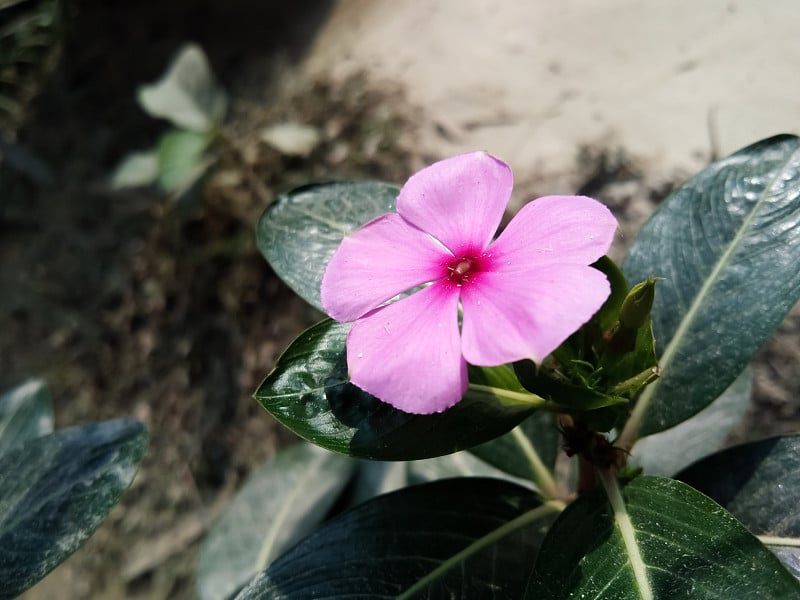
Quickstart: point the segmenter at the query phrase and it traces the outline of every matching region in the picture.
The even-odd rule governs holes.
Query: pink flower
[[[496,240],[492,242],[514,184],[510,166],[486,153],[474,152],[437,162],[412,176],[399,193],[396,212],[378,217],[343,240],[326,269],[321,286],[322,304],[334,320],[354,323],[347,339],[347,362],[352,383],[402,411],[418,414],[438,413],[458,403],[468,386],[466,365],[493,366],[527,358],[539,362],[593,316],[611,292],[604,274],[588,266],[607,252],[618,224],[607,208],[591,198],[576,196],[545,196],[524,206]],[[424,284],[430,284],[408,296],[387,304],[394,297]]]

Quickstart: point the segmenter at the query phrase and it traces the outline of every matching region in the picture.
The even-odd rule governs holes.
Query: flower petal
[[[321,298],[323,306],[331,317],[341,322],[352,321],[399,294],[420,285],[440,278],[450,255],[428,235],[410,224],[397,214],[387,214],[372,221],[344,239],[326,267],[321,284]]]
[[[552,265],[530,269],[527,273],[494,271],[482,273],[480,279],[462,289],[463,322],[462,327],[462,352],[468,362],[480,366],[492,366],[528,358],[539,363],[582,325],[588,321],[601,306],[610,293],[610,286],[604,274],[592,267],[580,265]]]
[[[354,323],[347,340],[347,359],[352,383],[384,401],[403,411],[416,414],[428,414],[445,410],[461,400],[467,386],[466,364],[461,354],[458,326],[458,288],[439,282],[408,297],[374,311]]]
[[[507,164],[484,152],[474,152],[454,157],[435,163],[413,175],[401,189],[397,202],[397,212],[410,222],[432,235],[455,254],[465,250],[483,250],[493,237],[497,230],[513,187],[513,176]]]
[[[562,264],[567,263],[588,265],[608,252],[617,228],[617,222],[607,207],[595,200],[584,196],[546,196],[526,204],[512,220],[491,247],[492,258],[506,270],[526,270],[539,265]]]

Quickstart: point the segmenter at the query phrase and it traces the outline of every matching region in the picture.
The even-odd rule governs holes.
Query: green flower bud
[[[660,279],[650,275],[647,280],[636,285],[629,292],[624,301],[620,310],[619,319],[620,325],[625,329],[636,330],[644,324],[649,316],[653,304],[655,293],[655,284]]]

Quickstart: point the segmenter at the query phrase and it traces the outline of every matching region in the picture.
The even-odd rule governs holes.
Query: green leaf
[[[741,422],[751,403],[752,371],[748,367],[742,373],[721,396],[693,417],[668,430],[642,438],[637,442],[632,451],[632,463],[642,467],[647,474],[671,476],[692,463],[720,449],[734,428]]]
[[[678,478],[708,495],[727,509],[755,534],[768,537],[763,538],[796,575],[800,575],[800,505],[797,500],[800,495],[800,435],[783,436],[745,444],[724,450],[695,464],[678,474]]]
[[[0,456],[17,446],[28,440],[51,433],[53,429],[53,421],[52,404],[49,391],[42,380],[32,379],[5,393],[0,396]]]
[[[299,296],[324,313],[320,298],[320,284],[327,264],[344,237],[378,216],[394,211],[399,187],[385,183],[372,181],[358,181],[312,185],[299,188],[279,197],[263,213],[257,226],[256,235],[258,247],[277,275],[283,279]]]
[[[414,460],[447,454],[483,443],[510,430],[535,410],[531,405],[507,404],[483,394],[467,393],[462,401],[443,413],[428,415],[413,415],[400,411],[368,394],[348,382],[345,343],[349,324],[340,324],[328,319],[308,329],[295,340],[279,359],[277,365],[255,393],[255,399],[278,420],[302,438],[329,450],[361,458],[380,460]]]
[[[199,179],[210,165],[210,160],[204,154],[210,143],[210,138],[205,134],[191,131],[173,130],[161,137],[157,150],[158,168],[157,182],[162,189],[179,196],[190,189]]]
[[[143,425],[134,421],[116,420],[63,429],[51,434],[33,439],[0,457],[0,591],[0,600],[13,598],[37,582],[75,551],[97,528],[131,482],[147,444],[147,433]]]
[[[800,140],[793,136],[777,136],[748,147],[710,166],[673,193],[643,227],[623,266],[629,280],[640,281],[652,274],[664,278],[658,288],[652,315],[655,337],[663,351],[660,361],[663,376],[644,391],[623,434],[628,441],[669,428],[691,417],[713,401],[730,385],[800,297],[800,271],[797,267],[797,257],[800,252]]]
[[[216,82],[206,57],[201,48],[193,44],[186,44],[176,54],[167,71],[159,81],[150,85],[142,86],[138,91],[138,100],[143,109],[151,116],[168,119],[177,127],[205,133],[221,121],[224,116],[227,105],[227,98],[225,93]]]
[[[482,460],[475,455],[469,450],[433,458],[415,461],[409,461],[401,464],[405,466],[409,484],[419,484],[448,478],[465,477],[489,477],[497,479],[505,479],[526,487],[531,488],[530,478],[527,479],[516,477],[493,466]]]
[[[531,491],[511,483],[492,479],[463,478],[446,480],[404,489],[368,502],[334,520],[296,546],[276,561],[238,596],[237,600],[344,598],[454,598],[520,598],[545,527],[559,509],[552,505],[542,505]]]
[[[272,460],[254,470],[225,513],[209,532],[201,547],[197,570],[198,595],[203,600],[225,600],[240,590],[252,577],[265,568],[283,551],[316,528],[324,519],[355,471],[356,462],[305,443],[301,443],[281,450]]]
[[[158,177],[159,173],[159,158],[157,150],[131,153],[117,166],[111,177],[110,185],[114,189],[122,189],[126,188],[150,185],[154,183]]]
[[[615,482],[611,483],[608,497],[599,490],[579,498],[564,511],[550,529],[541,547],[526,597],[532,599],[590,598],[695,600],[729,598],[798,598],[800,585],[769,550],[739,522],[710,499],[688,486],[673,480],[654,477],[638,477],[620,491]]]
[[[530,480],[534,476],[537,462],[552,472],[559,449],[559,435],[556,425],[556,418],[552,413],[538,412],[530,416],[514,430],[500,437],[470,449],[469,451],[491,465],[514,476]],[[539,458],[533,458],[532,454]]]

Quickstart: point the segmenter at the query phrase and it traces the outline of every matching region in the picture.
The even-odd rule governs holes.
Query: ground
[[[311,2],[302,16],[280,8],[287,3],[185,1],[165,3],[86,2],[67,4],[60,50],[15,132],[19,142],[46,162],[54,172],[54,184],[45,187],[5,170],[0,218],[0,390],[33,376],[45,377],[53,392],[57,426],[118,417],[140,418],[151,430],[150,448],[131,489],[88,543],[25,597],[180,599],[194,598],[193,573],[199,539],[250,470],[291,438],[250,397],[290,339],[320,316],[277,279],[256,250],[252,232],[258,215],[275,195],[301,184],[328,179],[369,178],[398,182],[437,156],[416,144],[420,108],[393,82],[356,72],[333,78],[296,69],[314,32],[331,11],[331,2]],[[225,128],[230,145],[223,150],[219,165],[191,201],[177,202],[153,190],[112,191],[107,184],[109,174],[126,153],[152,145],[165,125],[148,118],[135,104],[135,87],[158,77],[174,51],[189,38],[201,44],[233,100]],[[625,244],[678,178],[638,162],[619,147],[575,146],[570,184],[577,191],[599,197],[621,218]],[[798,389],[798,318],[792,318],[761,355],[757,368],[756,405],[739,438],[798,428],[800,417],[791,391]],[[287,157],[260,142],[257,133],[267,125],[294,120],[318,127],[322,140],[307,158]],[[529,177],[527,194],[546,193],[543,182]]]

